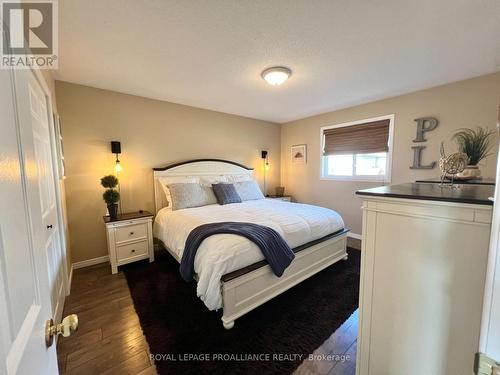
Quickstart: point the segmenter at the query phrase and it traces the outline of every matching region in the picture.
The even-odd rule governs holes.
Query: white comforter
[[[155,236],[163,241],[163,243],[181,259],[186,239],[190,232],[197,226],[208,223],[228,221],[249,222],[271,227],[281,235],[291,248],[299,246],[337,231],[344,227],[343,221],[339,214],[329,209],[305,204],[292,203],[269,199],[261,199],[234,204],[222,205],[214,205],[171,211],[167,209],[160,210],[155,218],[154,229]],[[220,289],[220,280],[223,275],[264,259],[260,250],[254,243],[243,237],[231,234],[218,234],[205,239],[198,250],[195,260],[194,269],[198,276],[197,294],[211,311],[222,307],[222,299]]]

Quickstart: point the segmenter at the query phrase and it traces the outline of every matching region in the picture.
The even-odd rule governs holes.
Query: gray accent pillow
[[[202,185],[198,183],[175,183],[167,185],[170,192],[172,209],[173,211],[186,208],[198,207],[207,205],[216,204],[217,200],[211,187]]]
[[[242,201],[236,190],[234,184],[220,183],[218,184],[212,184],[213,191],[216,197],[219,204],[222,205],[233,203],[241,203]]]
[[[264,196],[257,183],[255,180],[250,180],[248,181],[243,181],[234,183],[235,188],[242,201],[264,199]]]

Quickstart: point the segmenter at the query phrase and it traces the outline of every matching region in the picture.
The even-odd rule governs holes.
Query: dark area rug
[[[360,251],[348,249],[349,257],[348,261],[340,261],[235,321],[234,329],[224,330],[221,320],[222,312],[209,311],[196,295],[196,285],[183,282],[179,273],[179,264],[165,251],[157,252],[155,263],[137,262],[123,267],[139,319],[152,353],[156,355],[156,366],[159,374],[288,374],[294,371],[306,357],[322,344],[355,310],[358,304],[360,259]],[[232,354],[231,360],[223,360],[222,354]],[[191,356],[197,356],[196,360],[186,360]],[[279,359],[276,355],[288,355]]]

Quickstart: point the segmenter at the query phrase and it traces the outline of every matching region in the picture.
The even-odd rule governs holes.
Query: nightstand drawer
[[[121,227],[117,227],[115,230],[115,234],[116,242],[119,243],[126,241],[140,239],[147,237],[147,223],[142,223],[140,224],[129,225]]]
[[[117,262],[121,262],[128,259],[137,257],[142,256],[146,256],[148,253],[148,241],[141,241],[135,243],[124,245],[119,246],[116,248]]]
[[[150,263],[154,261],[154,255],[152,229],[152,224],[153,214],[147,211],[120,213],[116,218],[112,219],[106,216],[104,219],[106,226],[108,250],[112,274],[117,274],[119,266],[144,259],[149,258]]]

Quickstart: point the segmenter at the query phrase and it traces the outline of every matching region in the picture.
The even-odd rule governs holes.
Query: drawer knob
[[[134,235],[134,234],[133,230],[131,233],[130,231],[130,235]]]
[[[131,250],[132,253],[136,252],[135,251],[135,249]]]

